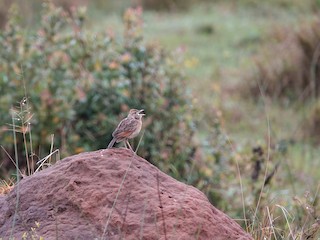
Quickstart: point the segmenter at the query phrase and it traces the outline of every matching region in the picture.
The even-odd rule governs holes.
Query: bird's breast
[[[129,138],[133,138],[137,136],[141,130],[142,124],[140,121],[139,122],[135,130]]]

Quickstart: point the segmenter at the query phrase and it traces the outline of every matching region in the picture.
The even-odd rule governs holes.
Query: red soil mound
[[[21,239],[23,234],[30,236],[35,235],[50,239],[64,239],[68,240],[77,239],[126,239],[130,240],[143,239],[150,240],[157,239],[180,240],[203,239],[252,239],[237,223],[211,205],[204,194],[195,188],[179,182],[162,172],[145,160],[124,149],[110,149],[80,154],[63,159],[51,167],[25,178],[7,195],[0,196],[0,237],[7,240],[11,234],[17,239]],[[18,193],[18,207],[16,216],[17,191]],[[40,225],[36,226],[37,221]]]

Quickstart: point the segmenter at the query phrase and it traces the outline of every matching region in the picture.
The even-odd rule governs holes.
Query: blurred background
[[[281,238],[308,239],[319,237],[320,139],[320,66],[320,31],[319,0],[240,0],[236,1],[202,0],[168,0],[74,1],[0,0],[0,145],[0,172],[2,191],[15,184],[17,162],[22,175],[32,175],[36,170],[35,162],[46,157],[49,163],[73,154],[105,148],[111,139],[111,133],[130,108],[144,108],[147,114],[141,140],[135,138],[133,145],[139,145],[138,154],[179,180],[195,186],[205,193],[213,204],[236,220],[257,239],[272,239]]]

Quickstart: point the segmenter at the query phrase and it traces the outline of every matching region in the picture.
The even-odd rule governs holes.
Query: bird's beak
[[[145,116],[144,110],[143,109],[138,111],[139,115]]]

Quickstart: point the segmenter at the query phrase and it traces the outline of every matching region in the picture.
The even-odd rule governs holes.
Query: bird
[[[122,120],[118,125],[112,134],[113,139],[112,139],[107,148],[112,148],[115,143],[123,142],[124,141],[125,142],[125,146],[130,148],[131,151],[134,151],[129,143],[128,139],[131,139],[137,136],[141,130],[142,126],[142,117],[146,115],[145,114],[143,109],[139,110],[135,109],[130,109],[130,110],[127,117]]]

